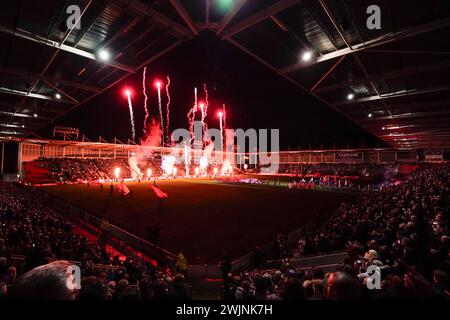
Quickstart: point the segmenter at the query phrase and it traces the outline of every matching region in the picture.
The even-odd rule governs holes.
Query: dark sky
[[[199,99],[203,95],[202,84],[206,82],[209,90],[210,109],[207,121],[210,127],[218,127],[217,108],[225,103],[228,109],[227,118],[228,128],[279,128],[281,149],[294,148],[321,148],[332,148],[334,143],[337,148],[349,145],[355,147],[368,146],[377,147],[377,139],[346,118],[281,77],[231,44],[218,38],[211,32],[202,32],[199,36],[181,45],[168,54],[150,64],[147,68],[148,85],[151,85],[156,77],[163,79],[169,74],[172,82],[170,89],[172,98],[171,113],[171,130],[187,126],[186,114],[193,104],[193,86],[199,87]],[[144,114],[142,88],[142,70],[109,90],[59,119],[40,133],[48,137],[54,125],[75,126],[90,139],[96,139],[100,135],[109,141],[115,137],[125,142],[131,135],[127,102],[122,92],[126,85],[134,90],[133,100],[137,137],[141,136]],[[158,114],[156,92],[152,85],[150,91],[150,112],[153,117]]]

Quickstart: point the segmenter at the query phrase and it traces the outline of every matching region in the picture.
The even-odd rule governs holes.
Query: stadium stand
[[[232,275],[228,257],[224,257],[222,265],[224,273],[223,299],[229,300],[330,299],[444,299],[449,297],[449,285],[448,278],[450,263],[448,254],[450,243],[448,217],[449,207],[450,165],[423,165],[401,184],[388,187],[380,191],[367,191],[355,203],[343,203],[336,214],[320,228],[304,235],[293,249],[279,261],[279,268],[267,270],[263,268]],[[80,261],[83,274],[83,289],[73,298],[82,299],[190,299],[191,290],[182,274],[171,277],[169,273],[150,265],[142,265],[130,259],[123,260],[109,255],[101,245],[93,243],[73,232],[73,225],[46,207],[46,198],[41,193],[2,182],[0,201],[1,210],[0,255],[2,289],[16,296],[25,295],[32,278],[42,276],[35,267],[55,258]],[[377,266],[381,269],[382,290],[370,291],[365,285],[369,278],[369,266]],[[335,271],[324,270],[323,266],[330,262],[326,252],[345,249],[348,253],[333,254],[340,259],[345,258]],[[21,265],[14,265],[11,258],[15,253],[27,256]],[[103,264],[112,268],[94,270],[93,263]],[[275,242],[281,247],[285,240],[281,234]],[[176,263],[179,267],[187,262],[181,255]],[[315,260],[307,257],[312,252],[321,254]],[[44,266],[51,272],[57,263]],[[16,279],[17,273],[26,275]],[[320,267],[310,266],[316,262]],[[311,262],[305,264],[305,258]]]
[[[118,254],[113,256],[106,251],[106,246],[99,241],[93,242],[86,237],[76,233],[74,225],[48,207],[45,194],[8,183],[0,183],[0,283],[4,295],[11,289],[11,296],[20,299],[28,298],[39,299],[62,299],[75,298],[71,295],[57,296],[51,290],[43,295],[30,296],[31,286],[34,293],[43,291],[51,280],[53,270],[59,262],[54,259],[64,259],[79,264],[83,276],[82,289],[77,295],[76,299],[113,299],[122,300],[164,298],[181,299],[190,299],[191,293],[183,275],[175,273],[172,277],[170,270],[134,260],[130,257],[121,260]],[[42,280],[42,288],[33,287],[33,280],[44,276],[48,278]],[[24,275],[24,277],[16,279],[17,275]],[[61,266],[67,266],[68,262],[64,262]],[[38,272],[39,268],[46,270]],[[23,259],[16,258],[22,255]]]

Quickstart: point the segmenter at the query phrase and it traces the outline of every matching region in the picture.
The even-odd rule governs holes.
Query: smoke
[[[163,155],[161,167],[166,175],[171,175],[173,172],[174,167],[176,160],[176,159],[174,156],[170,155],[165,155],[164,157]]]
[[[215,146],[213,141],[210,139],[209,139],[207,144],[203,151],[203,156],[204,156],[208,159],[210,159]]]
[[[200,168],[204,174],[205,173],[206,173],[207,168],[209,165],[212,153],[214,149],[214,142],[210,140],[208,141],[208,145],[204,148],[202,156],[200,160]]]
[[[162,129],[160,125],[156,120],[152,118],[146,129],[146,135],[141,141],[141,145],[143,146],[152,147],[156,147],[160,146],[161,142],[161,139]]]
[[[131,156],[128,160],[131,173],[133,179],[141,179],[142,177],[142,173],[138,165],[138,160],[135,156]]]
[[[133,179],[140,179],[144,176],[139,166],[140,163],[143,168],[146,164],[146,159],[153,157],[153,148],[151,147],[156,147],[160,146],[161,139],[161,128],[159,123],[154,119],[152,119],[144,130],[145,136],[141,140],[141,145],[148,148],[139,148],[137,152],[131,156],[128,160],[130,171]]]

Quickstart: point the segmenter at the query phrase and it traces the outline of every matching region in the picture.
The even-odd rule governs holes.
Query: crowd
[[[279,169],[279,173],[289,174],[302,176],[315,175],[323,177],[324,176],[334,176],[343,177],[347,176],[363,178],[374,181],[380,181],[384,179],[386,175],[392,176],[396,174],[395,167],[391,165],[359,163],[318,163],[316,164],[309,163],[305,164],[282,164]]]
[[[116,168],[121,168],[120,176],[126,178],[131,178],[132,174],[130,168],[129,160],[125,158],[110,159],[106,158],[88,158],[84,159],[72,158],[43,158],[39,160],[39,166],[49,169],[50,174],[50,178],[56,181],[63,182],[90,181],[99,180],[101,179],[106,180],[115,179],[115,172]],[[152,174],[158,174],[161,167],[161,157],[155,154],[152,158],[140,161],[136,164],[145,178],[148,169],[152,169]]]
[[[450,250],[449,210],[450,206],[450,165],[432,165],[421,167],[400,184],[386,187],[378,191],[367,191],[356,201],[342,204],[335,214],[326,221],[305,232],[292,249],[285,236],[280,235],[276,242],[282,259],[278,270],[254,271],[232,275],[230,258],[224,258],[223,267],[224,286],[223,299],[228,300],[317,300],[343,300],[449,299]],[[167,270],[134,261],[129,257],[124,261],[109,255],[103,247],[73,232],[73,226],[46,206],[46,198],[38,192],[11,184],[0,183],[0,295],[16,298],[83,299],[178,299],[183,300],[191,298],[191,290],[186,281],[186,259],[180,254],[177,264],[178,273],[174,276]],[[325,253],[344,249],[349,254],[337,270],[329,273],[317,267],[308,270],[296,269],[292,259],[315,253]],[[67,281],[71,282],[73,275],[67,272],[68,261],[57,261],[47,264],[53,259],[80,260],[83,277],[80,290],[67,289]],[[12,258],[13,254],[25,255],[26,259],[18,265]],[[94,262],[110,266],[105,269],[97,269],[93,267]],[[373,277],[379,272],[379,283]]]
[[[42,192],[8,183],[0,183],[0,298],[10,297],[20,299],[116,299],[120,300],[137,299],[191,299],[190,287],[185,283],[185,268],[177,260],[177,270],[181,273],[171,276],[170,270],[146,263],[138,262],[129,257],[122,261],[118,255],[113,256],[107,252],[104,246],[74,232],[74,226],[47,206],[48,200]],[[66,270],[71,264],[66,260],[79,262],[82,277],[81,290],[68,289],[66,283],[74,276]],[[101,264],[103,268],[98,268],[96,264]]]
[[[450,299],[449,277],[450,271],[449,251],[450,247],[449,213],[450,203],[450,165],[423,167],[411,175],[409,179],[400,185],[388,187],[380,191],[367,191],[356,203],[342,204],[337,213],[327,222],[305,233],[289,255],[285,237],[280,235],[275,244],[283,251],[280,269],[272,272],[255,272],[238,275],[227,274],[224,298],[233,300],[252,299],[368,299]],[[324,253],[345,249],[348,253],[348,257],[337,271],[326,274],[322,269],[312,269],[308,271],[299,271],[292,267],[292,256],[296,258],[313,253]],[[380,290],[368,290],[367,282],[372,283],[370,268],[378,268],[381,277]]]

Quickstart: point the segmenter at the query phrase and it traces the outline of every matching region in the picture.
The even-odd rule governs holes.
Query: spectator
[[[10,296],[15,299],[26,300],[73,300],[75,297],[75,289],[76,285],[74,276],[68,272],[70,265],[70,263],[66,261],[55,261],[55,262],[37,267],[19,277],[10,290]]]

